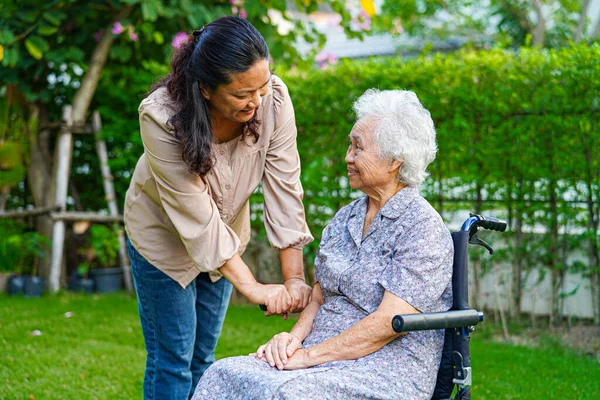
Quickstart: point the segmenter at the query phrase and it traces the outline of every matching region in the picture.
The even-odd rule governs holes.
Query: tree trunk
[[[50,141],[50,130],[40,132],[35,144],[31,146],[31,158],[32,162],[28,170],[30,186],[36,205],[50,206],[55,204],[55,197],[56,168],[58,163],[52,161]],[[108,27],[93,51],[88,68],[82,79],[81,84],[74,96],[72,103],[74,124],[84,124],[88,110],[99,80],[101,72],[105,64],[115,36],[111,33],[111,29]],[[53,236],[53,223],[49,216],[41,216],[36,219],[36,230],[50,238]],[[47,250],[40,264],[40,273],[48,279],[51,263],[50,249]],[[122,8],[113,20],[118,21],[128,17],[134,9],[133,5]],[[52,171],[51,177],[48,171]],[[62,260],[62,253],[59,258]]]
[[[0,187],[0,212],[4,212],[6,207],[6,203],[11,189],[11,187],[7,185],[5,186]]]
[[[589,11],[590,0],[583,0],[582,8],[581,11],[576,29],[574,41],[575,43],[579,43],[582,39],[584,35],[585,23],[587,19],[588,9]]]
[[[45,128],[34,132],[29,132],[30,156],[30,163],[27,170],[27,180],[29,188],[33,198],[35,207],[48,207],[53,206],[54,192],[53,178],[50,172],[52,169],[51,144],[51,131]],[[52,236],[52,222],[48,213],[35,217],[35,225],[36,231],[44,235],[51,240]],[[40,124],[37,126],[47,126],[49,121],[47,111],[44,105],[40,104],[35,104],[31,106],[30,112],[31,118],[39,118]],[[48,247],[41,258],[38,267],[38,274],[47,279],[50,267],[50,247]]]
[[[540,0],[533,0],[533,3],[537,19],[537,22],[533,30],[532,35],[533,35],[532,40],[532,45],[536,47],[543,47],[545,42],[545,38],[546,28],[545,18],[543,14],[542,5]]]
[[[548,267],[551,272],[551,310],[550,321],[551,325],[556,325],[559,319],[560,298],[559,293],[562,282],[562,273],[557,262],[561,258],[559,257],[558,236],[558,213],[556,189],[556,182],[554,178],[554,163],[551,159],[551,173],[549,190],[550,202],[550,241],[548,249],[549,258],[548,261]]]
[[[520,318],[521,312],[521,307],[522,289],[523,285],[522,281],[523,267],[523,243],[524,245],[523,224],[522,195],[523,191],[523,179],[519,178],[517,185],[517,205],[514,228],[515,236],[513,251],[512,273],[511,276],[512,280],[511,289],[512,293],[511,300],[511,316],[516,319]]]
[[[99,81],[100,75],[105,64],[115,37],[110,28],[106,28],[103,35],[97,44],[92,55],[88,68],[81,82],[81,84],[74,96],[72,103],[73,109],[73,121],[75,125],[79,125],[85,122],[87,112]],[[113,20],[119,21],[128,17],[134,9],[133,5],[122,8]]]
[[[594,200],[594,189],[593,182],[598,180],[598,173],[594,174],[592,168],[593,164],[591,151],[589,146],[584,145],[584,151],[586,162],[586,185],[587,191],[586,200],[588,212],[588,229],[590,233],[590,238],[588,246],[588,256],[590,272],[590,280],[592,292],[592,301],[595,324],[600,324],[600,252],[597,233],[600,225],[600,202],[597,206]],[[600,196],[597,196],[597,201],[600,201]]]
[[[597,23],[590,38],[591,41],[596,40],[600,40],[600,15]]]

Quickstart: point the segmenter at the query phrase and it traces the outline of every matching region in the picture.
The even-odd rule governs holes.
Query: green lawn
[[[62,294],[55,297],[32,299],[0,297],[0,399],[140,399],[145,355],[135,300],[125,294],[97,297]],[[472,343],[474,376],[473,399],[538,399],[559,398],[592,399],[600,394],[600,364],[586,356],[579,356],[547,340],[538,350],[484,341],[475,334]],[[232,306],[228,313],[225,327],[217,351],[217,358],[249,353],[275,333],[290,328],[293,322],[273,318],[265,319],[256,307]],[[41,337],[30,334],[33,330],[41,330]],[[72,318],[64,318],[67,312],[73,313]]]

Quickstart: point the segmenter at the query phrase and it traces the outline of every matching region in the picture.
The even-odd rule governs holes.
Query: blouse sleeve
[[[434,312],[445,311],[452,305],[451,284],[453,253],[452,239],[449,232],[441,220],[432,216],[420,221],[406,229],[394,250],[393,257],[379,278],[379,283],[384,289],[401,298],[421,312]]]
[[[279,249],[284,249],[290,247],[301,249],[313,240],[306,222],[304,208],[302,203],[303,191],[300,180],[300,161],[296,144],[297,133],[293,106],[286,86],[278,77],[273,78],[273,97],[275,116],[275,126],[270,141],[266,156],[265,171],[262,179],[264,195],[264,214],[267,237],[272,246]]]
[[[200,271],[205,272],[216,270],[237,253],[240,242],[236,234],[221,219],[217,207],[209,193],[207,185],[202,178],[190,173],[186,163],[182,160],[180,143],[169,133],[167,125],[168,114],[164,107],[158,104],[145,105],[140,105],[140,129],[146,157],[147,167],[155,181],[162,207],[175,228],[189,255]]]

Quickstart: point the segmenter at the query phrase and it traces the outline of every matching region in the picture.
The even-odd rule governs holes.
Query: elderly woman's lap
[[[222,359],[213,364],[203,375],[192,400],[209,399],[348,399],[415,399],[424,398],[423,393],[402,378],[401,372],[397,376],[397,381],[390,383],[388,374],[381,375],[376,369],[365,370],[363,366],[349,362],[342,366],[318,367],[293,371],[280,371],[257,359],[245,356]]]

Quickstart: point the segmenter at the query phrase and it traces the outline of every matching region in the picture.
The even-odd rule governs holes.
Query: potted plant
[[[80,266],[84,273],[89,269],[89,276],[94,280],[96,292],[103,293],[114,292],[122,290],[122,269],[116,265],[119,252],[119,245],[117,233],[113,230],[103,225],[93,225],[90,229],[90,234],[88,238],[88,247],[91,251],[86,264]]]
[[[30,268],[30,275],[25,275],[24,284],[24,293],[25,297],[39,297],[43,295],[45,287],[45,280],[43,277],[37,276],[39,259],[44,256],[44,250],[46,246],[50,246],[51,244],[50,240],[44,235],[37,232],[26,232],[23,236],[23,245],[24,253],[23,257],[24,263],[23,265]]]
[[[39,297],[43,294],[45,287],[45,278],[37,276],[37,267],[40,259],[44,253],[44,248],[52,243],[45,236],[37,232],[25,232],[10,235],[7,239],[6,244],[7,252],[10,252],[15,268],[16,275],[13,275],[8,281],[8,294],[13,295],[23,294],[27,297]]]
[[[69,289],[73,291],[89,294],[93,293],[95,286],[95,282],[89,276],[90,265],[95,257],[93,249],[89,248],[84,248],[79,253],[84,256],[84,261],[80,263],[71,276],[69,283]]]
[[[24,280],[21,274],[19,262],[20,254],[20,236],[22,229],[14,221],[6,220],[0,224],[0,292],[7,291],[9,295],[17,295],[23,293],[24,284]]]

